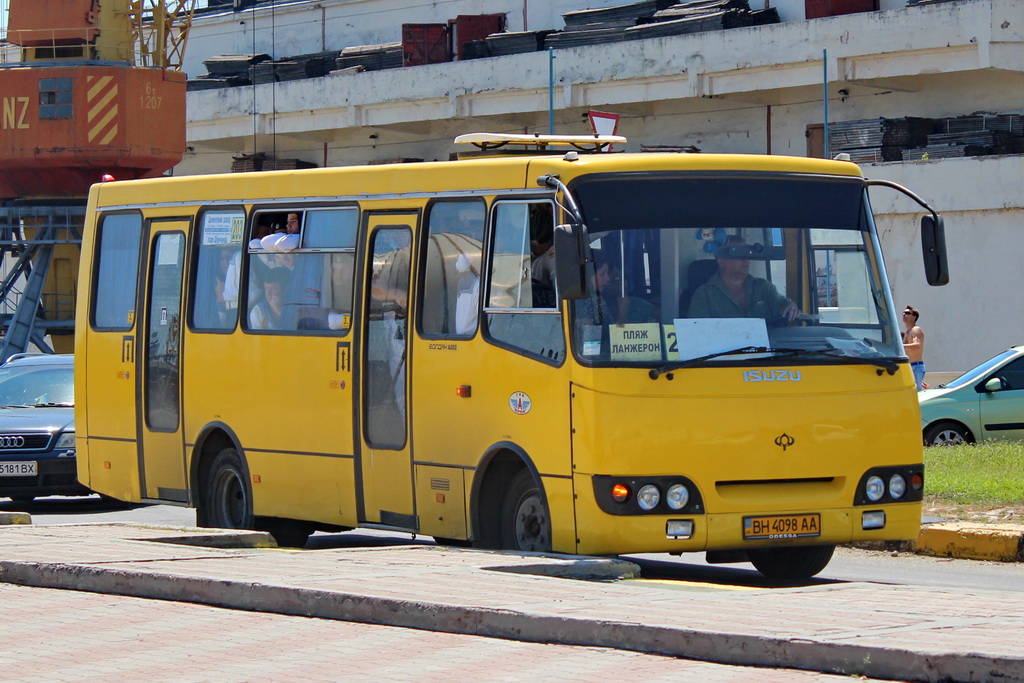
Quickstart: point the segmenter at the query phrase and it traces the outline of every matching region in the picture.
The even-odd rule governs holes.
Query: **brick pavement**
[[[224,609],[193,604],[0,584],[0,597],[7,621],[19,624],[0,651],[0,665],[5,683],[85,680],[215,683],[342,680],[349,681],[387,680],[447,683],[452,680],[510,681],[558,679],[566,682],[599,680],[614,671],[617,678],[657,681],[699,680],[715,683],[764,681],[764,669],[707,663],[612,649],[515,642],[509,640]],[[840,676],[777,668],[769,673],[772,680],[798,683],[840,681]]]
[[[651,652],[734,664],[787,667],[906,680],[1024,680],[1024,598],[1017,593],[871,584],[830,584],[768,590],[692,592],[672,590],[658,583],[573,581],[521,573],[532,568],[565,567],[570,561],[521,555],[448,549],[428,546],[304,551],[247,548],[223,549],[153,543],[142,539],[168,536],[167,530],[122,525],[0,527],[0,580],[29,585],[79,588],[98,592],[162,598],[270,612],[404,626],[435,631]]]

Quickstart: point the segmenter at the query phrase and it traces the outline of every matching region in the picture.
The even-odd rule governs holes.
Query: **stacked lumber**
[[[848,153],[852,162],[865,163],[903,160],[903,149],[918,147],[927,143],[927,139],[933,128],[931,119],[915,117],[904,117],[892,119],[882,118],[849,121],[830,124],[829,131],[829,146],[832,153]]]
[[[250,68],[255,64],[270,60],[270,56],[263,53],[257,54],[225,55],[215,56],[202,62],[207,69],[207,73],[187,81],[187,90],[190,91],[250,85]]]
[[[354,46],[347,47],[341,50],[335,61],[335,69],[341,70],[357,66],[361,66],[368,71],[403,67],[403,50],[401,41],[381,44]]]
[[[555,32],[550,30],[542,30],[540,31],[504,32],[492,34],[486,37],[485,41],[489,49],[490,56],[499,56],[532,52],[544,49],[546,38]]]
[[[663,0],[647,0],[647,1],[603,9],[572,12],[562,15],[566,23],[566,30],[549,36],[545,47],[572,47],[626,40],[654,38],[779,23],[778,9],[751,10],[748,0],[695,0],[684,3],[674,3]]]
[[[231,172],[246,172],[280,170],[292,170],[308,168],[315,168],[316,164],[296,159],[278,159],[274,157],[269,157],[266,153],[258,152],[253,154],[245,154],[233,157]]]

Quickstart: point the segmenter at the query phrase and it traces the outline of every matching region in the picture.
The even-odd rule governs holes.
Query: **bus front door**
[[[136,374],[139,403],[138,428],[140,490],[144,499],[187,503],[188,499],[180,405],[180,374],[182,311],[182,287],[184,271],[185,237],[189,222],[181,220],[150,221],[150,234],[148,250],[144,314]]]
[[[418,527],[413,492],[413,471],[408,426],[407,377],[406,369],[409,345],[409,292],[412,233],[418,215],[406,213],[379,213],[368,216],[362,316],[360,354],[361,373],[360,432],[360,472],[362,483],[361,519],[366,522],[415,531]]]

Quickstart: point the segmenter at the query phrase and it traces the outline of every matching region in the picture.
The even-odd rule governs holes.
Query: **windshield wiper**
[[[33,406],[25,404],[5,404],[7,405],[0,406],[0,408],[28,408],[33,407]]]
[[[897,370],[898,366],[896,362],[888,358],[850,355],[839,350],[825,349],[814,350],[810,349],[788,349],[786,350],[790,355],[799,356],[821,356],[841,359],[852,364],[860,364],[873,365],[882,369],[892,376]]]
[[[48,402],[44,403],[36,403],[31,407],[73,407],[75,403],[71,402]]]
[[[648,374],[652,379],[656,379],[661,375],[674,370],[688,368],[718,357],[730,355],[745,355],[765,353],[788,350],[774,349],[767,347],[748,346],[727,351],[719,352],[691,359],[670,362],[656,368],[651,369]]]
[[[896,362],[888,359],[857,356],[852,356],[842,352],[827,349],[817,350],[789,348],[757,347],[744,347],[736,349],[707,355],[683,361],[674,361],[650,370],[648,374],[652,379],[656,379],[661,375],[672,371],[695,366],[712,359],[729,355],[747,355],[769,353],[779,356],[821,356],[840,359],[855,364],[865,364],[874,365],[883,369],[891,375],[895,373],[898,367]]]

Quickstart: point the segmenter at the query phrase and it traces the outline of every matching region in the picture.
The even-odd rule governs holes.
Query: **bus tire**
[[[272,534],[278,547],[295,548],[304,548],[314,530],[312,523],[297,520],[271,517],[256,517],[254,521],[254,529]]]
[[[818,546],[808,546],[777,548],[765,548],[751,549],[747,551],[749,560],[759,572],[767,577],[775,579],[797,580],[809,578],[821,572],[829,562],[835,550],[835,545],[822,545]]]
[[[201,496],[201,518],[206,526],[214,528],[239,529],[253,529],[255,521],[253,511],[252,494],[241,458],[234,447],[225,447],[217,454],[211,463]]]
[[[524,468],[513,479],[505,494],[502,505],[500,526],[502,548],[512,550],[534,552],[549,552],[551,548],[551,528],[550,519],[543,495],[530,472]]]

